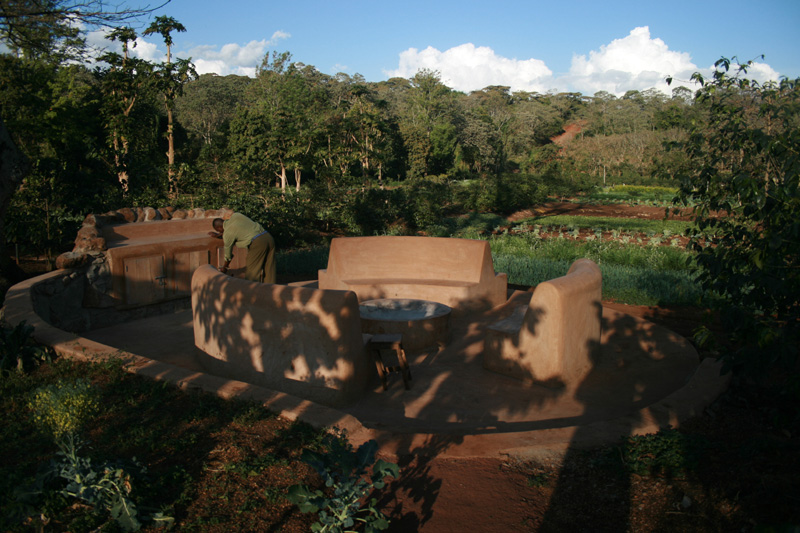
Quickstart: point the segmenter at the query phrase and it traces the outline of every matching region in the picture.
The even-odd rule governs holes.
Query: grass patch
[[[634,305],[703,305],[707,298],[695,280],[695,275],[690,271],[656,271],[649,269],[602,264],[600,268],[603,278],[603,299]],[[542,258],[505,255],[496,255],[494,259],[495,269],[500,272],[507,272],[509,284],[533,286],[545,281],[566,275],[572,261]]]
[[[701,305],[709,299],[696,281],[696,274],[692,262],[692,253],[676,247],[625,245],[617,242],[599,241],[575,241],[567,239],[540,239],[531,234],[494,236],[490,241],[495,271],[508,273],[508,283],[530,286],[565,275],[573,262],[581,258],[590,258],[598,264],[603,276],[603,298],[633,305]]]
[[[601,265],[615,265],[660,271],[689,271],[694,270],[692,253],[682,248],[669,246],[642,246],[634,244],[624,244],[619,242],[598,240],[588,241],[555,238],[543,239],[533,234],[522,234],[520,235],[500,235],[492,237],[490,243],[493,255],[498,257],[506,255],[529,258],[566,261],[570,263],[581,258],[589,258]]]
[[[596,189],[587,194],[584,198],[595,201],[615,202],[620,203],[632,202],[636,203],[641,202],[671,203],[675,197],[677,192],[676,188],[657,186],[623,185],[617,185],[615,186]]]

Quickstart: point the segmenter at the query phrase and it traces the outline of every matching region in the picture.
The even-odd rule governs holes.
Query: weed
[[[34,328],[23,321],[12,328],[4,324],[0,328],[0,379],[13,370],[20,372],[28,372],[43,362],[50,361],[50,355],[44,347],[36,344],[32,338]]]
[[[141,527],[140,519],[150,520],[163,525],[171,524],[172,519],[159,512],[153,513],[140,513],[130,496],[132,491],[132,471],[143,475],[144,469],[134,459],[128,462],[110,461],[94,463],[92,459],[77,455],[83,444],[79,434],[85,423],[99,411],[96,391],[85,379],[72,382],[60,382],[37,389],[28,404],[35,424],[40,430],[51,435],[59,449],[55,459],[51,460],[48,466],[41,469],[32,484],[18,486],[14,492],[17,504],[16,513],[19,518],[42,514],[37,504],[47,493],[55,491],[63,497],[77,499],[91,506],[96,510],[105,510],[124,531],[135,531]]]
[[[527,485],[530,487],[540,487],[538,488],[546,487],[549,483],[550,479],[550,475],[545,472],[540,472],[527,475]]]
[[[626,472],[642,476],[659,477],[674,479],[684,479],[688,473],[694,471],[707,448],[708,442],[702,437],[695,435],[688,435],[671,428],[666,428],[654,434],[628,437],[618,446],[609,449],[602,460],[619,466]]]

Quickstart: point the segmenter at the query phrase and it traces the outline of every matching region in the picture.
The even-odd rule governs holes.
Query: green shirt
[[[254,238],[265,231],[263,227],[240,213],[234,213],[228,220],[223,223],[223,237],[225,258],[226,262],[230,262],[233,257],[233,246],[235,245],[240,248],[248,248]]]

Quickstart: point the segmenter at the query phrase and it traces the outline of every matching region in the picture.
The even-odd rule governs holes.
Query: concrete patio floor
[[[499,454],[522,456],[561,453],[570,447],[582,447],[606,443],[625,435],[651,433],[699,413],[727,386],[727,379],[719,375],[719,366],[711,360],[700,361],[696,350],[682,337],[653,323],[604,307],[602,341],[590,373],[573,391],[532,385],[482,369],[483,329],[530,299],[530,293],[515,291],[507,305],[482,314],[452,320],[448,345],[408,354],[412,377],[410,390],[405,390],[399,374],[390,375],[388,390],[383,391],[376,373],[365,396],[352,406],[336,409],[312,404],[307,400],[206,374],[203,360],[207,356],[194,347],[191,309],[90,331],[71,343],[76,352],[122,352],[135,356],[134,371],[187,386],[203,388],[227,397],[238,396],[258,399],[282,415],[307,421],[317,426],[334,425],[344,428],[355,443],[375,437],[386,455],[431,454],[442,456],[491,456]]]

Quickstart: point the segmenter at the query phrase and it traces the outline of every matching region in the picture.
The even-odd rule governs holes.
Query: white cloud
[[[218,51],[216,46],[209,45],[194,47],[184,54],[191,58],[198,74],[213,73],[221,75],[234,74],[254,76],[257,67],[261,62],[270,47],[274,47],[279,41],[289,38],[291,34],[281,31],[276,31],[269,40],[251,41],[243,46],[236,43],[230,43],[223,45]]]
[[[131,49],[131,55],[140,59],[146,60],[151,62],[155,62],[163,60],[167,52],[159,50],[158,45],[145,41],[141,38],[136,38],[135,47]]]
[[[441,75],[442,82],[454,89],[467,92],[484,88],[491,85],[503,85],[510,86],[512,91],[522,90],[544,92],[552,86],[552,72],[543,61],[536,59],[519,60],[506,58],[498,55],[489,47],[477,47],[471,43],[466,43],[442,52],[432,47],[420,51],[413,47],[401,53],[398,69],[384,72],[388,77],[398,77],[411,78],[421,69],[437,70]]]
[[[648,26],[634,28],[629,34],[584,55],[574,55],[569,73],[555,78],[543,60],[535,59],[510,59],[497,55],[490,47],[477,47],[469,42],[442,52],[432,47],[421,50],[412,47],[400,53],[398,69],[385,71],[384,75],[411,78],[422,68],[438,71],[443,82],[452,88],[463,91],[478,90],[490,85],[508,85],[514,91],[521,90],[542,92],[562,90],[578,91],[588,96],[602,90],[620,96],[629,90],[643,90],[655,88],[670,95],[673,87],[681,85],[691,86],[690,77],[696,71],[709,76],[714,67],[703,69],[694,64],[689,53],[671,50],[662,39],[652,37]],[[753,63],[746,76],[761,82],[778,78],[778,73],[765,63]],[[668,76],[674,77],[672,88],[665,81]]]
[[[670,50],[664,41],[658,38],[651,38],[649,27],[636,27],[624,38],[613,40],[610,44],[601,46],[599,50],[590,52],[588,58],[584,55],[575,55],[569,73],[559,80],[568,85],[574,90],[587,94],[593,94],[598,91],[606,91],[620,96],[629,90],[644,90],[654,87],[666,93],[671,92],[664,79],[668,76],[673,76],[677,79],[688,80],[693,72],[699,69],[692,61],[690,54]]]
[[[769,65],[765,63],[752,62],[754,63],[749,67],[745,76],[749,79],[756,80],[762,83],[769,81],[778,81],[781,75]]]
[[[228,43],[219,48],[215,45],[203,45],[194,47],[188,50],[173,50],[173,57],[191,58],[198,74],[215,73],[222,75],[233,74],[251,76],[255,76],[256,68],[261,62],[270,47],[274,47],[279,41],[289,38],[291,34],[281,31],[275,31],[271,38],[258,41],[253,40],[243,45],[235,43]],[[136,46],[131,48],[130,52],[132,56],[154,62],[164,61],[166,54],[166,49],[160,41],[150,41],[140,37],[135,42]],[[112,42],[105,39],[106,30],[101,30],[87,33],[87,40],[96,49],[121,52],[121,45],[117,42]]]

